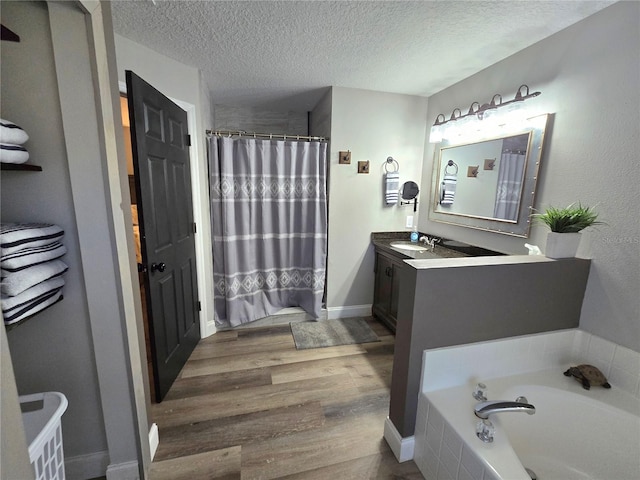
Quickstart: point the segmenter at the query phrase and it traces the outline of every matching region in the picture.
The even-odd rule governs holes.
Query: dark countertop
[[[420,242],[417,244],[410,242],[410,232],[372,232],[371,236],[372,242],[376,248],[391,254],[401,259],[425,259],[448,258],[456,258],[472,256],[503,255],[502,253],[496,252],[455,241],[443,238],[436,245],[432,253],[430,246],[425,246],[424,242]],[[390,243],[401,242],[411,245],[424,246],[424,250],[417,251],[415,250],[406,250],[392,247]],[[432,237],[431,235],[419,232],[419,238],[425,235]]]

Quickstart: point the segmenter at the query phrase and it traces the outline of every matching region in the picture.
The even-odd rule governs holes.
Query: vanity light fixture
[[[454,109],[448,120],[443,113],[438,115],[430,131],[429,143],[437,143],[443,140],[446,132],[446,137],[452,137],[460,134],[464,127],[476,120],[486,121],[491,119],[496,120],[496,111],[501,108],[506,107],[504,111],[505,113],[516,110],[519,106],[518,103],[541,94],[539,91],[531,93],[528,86],[523,84],[518,89],[513,99],[508,101],[503,101],[502,96],[498,94],[493,95],[490,101],[481,105],[479,102],[475,101],[471,104],[467,113],[463,115],[459,108]]]

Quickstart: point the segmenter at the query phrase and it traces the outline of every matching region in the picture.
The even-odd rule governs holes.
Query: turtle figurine
[[[577,366],[569,368],[564,374],[566,377],[572,376],[582,384],[583,388],[589,390],[591,386],[601,386],[605,388],[611,388],[611,386],[608,382],[605,376],[597,367],[587,364],[582,364]]]

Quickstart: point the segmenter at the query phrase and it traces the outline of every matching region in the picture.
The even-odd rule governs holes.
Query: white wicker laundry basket
[[[36,480],[65,480],[64,459],[61,426],[61,418],[67,407],[68,401],[62,393],[54,392],[44,392],[35,394],[20,396],[23,423],[27,440],[30,460],[35,470]]]

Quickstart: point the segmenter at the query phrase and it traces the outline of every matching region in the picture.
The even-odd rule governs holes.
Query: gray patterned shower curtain
[[[270,315],[286,307],[298,306],[317,318],[320,314],[324,289],[327,242],[326,142],[316,142],[268,140],[211,136],[209,140],[209,169],[213,254],[214,300],[216,324],[223,327],[236,326]]]
[[[526,160],[526,155],[518,152],[503,152],[501,158],[499,166],[498,179],[494,209],[494,218],[517,221],[522,187],[523,177]]]

